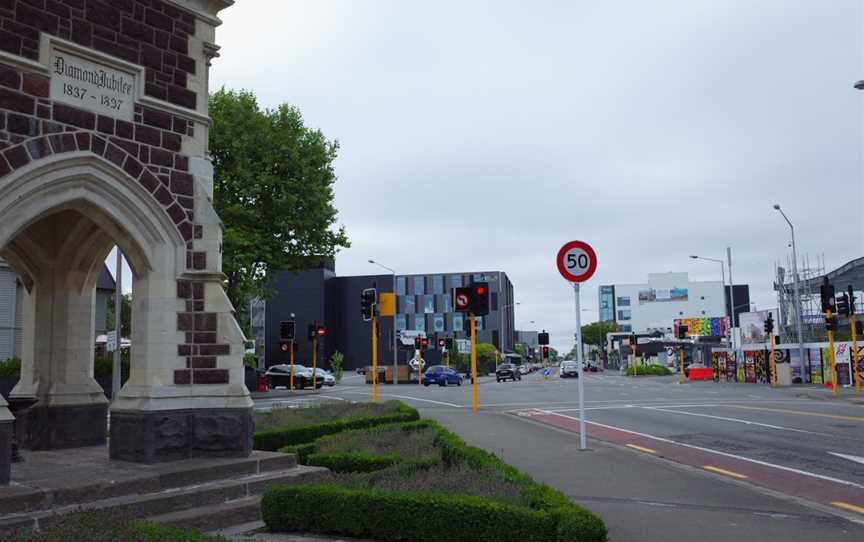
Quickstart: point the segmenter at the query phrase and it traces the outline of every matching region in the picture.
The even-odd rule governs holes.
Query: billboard
[[[768,342],[768,337],[764,330],[764,325],[769,313],[773,315],[775,330],[775,334],[778,330],[779,322],[779,314],[777,309],[769,309],[760,311],[739,313],[739,323],[741,331],[741,341],[742,345],[755,344],[763,344]]]
[[[645,289],[639,290],[638,295],[639,303],[642,304],[653,302],[688,301],[688,289],[684,288],[658,288],[656,289]]]
[[[673,322],[673,330],[676,337],[678,336],[678,328],[680,324],[685,324],[688,328],[687,336],[722,337],[727,335],[729,328],[729,321],[728,317],[696,317],[690,318],[675,319]]]

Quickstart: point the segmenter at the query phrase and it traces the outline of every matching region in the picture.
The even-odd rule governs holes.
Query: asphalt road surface
[[[627,378],[608,374],[587,374],[585,384],[586,417],[590,452],[578,451],[578,395],[576,379],[543,378],[535,373],[518,382],[496,383],[494,379],[480,379],[480,412],[471,412],[471,385],[456,386],[380,385],[380,399],[400,399],[421,409],[424,415],[439,420],[473,444],[489,449],[532,475],[565,491],[575,500],[600,514],[610,524],[611,540],[736,540],[743,536],[758,540],[780,537],[790,540],[864,540],[864,406],[847,402],[797,397],[795,389],[772,389],[762,385],[703,382],[678,385],[676,377]],[[352,374],[334,388],[287,398],[284,391],[256,402],[257,409],[279,406],[281,401],[369,400],[372,389]]]

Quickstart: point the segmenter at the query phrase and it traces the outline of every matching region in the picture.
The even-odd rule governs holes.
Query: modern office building
[[[691,281],[687,272],[649,273],[647,283],[631,284],[601,285],[599,289],[599,320],[605,322],[617,322],[620,331],[649,332],[657,331],[672,333],[674,319],[686,318],[731,316],[732,312],[728,288],[719,281]],[[734,285],[734,293],[736,326],[740,313],[749,311],[749,285]]]
[[[309,364],[311,359],[311,344],[306,337],[307,326],[312,323],[323,324],[326,328],[322,356],[328,360],[337,350],[345,356],[344,366],[349,369],[369,365],[371,358],[371,324],[362,320],[360,310],[360,295],[364,289],[374,287],[381,293],[394,292],[394,275],[336,276],[334,262],[325,262],[320,267],[296,273],[286,271],[278,272],[270,287],[277,293],[265,302],[254,302],[251,308],[253,333],[257,344],[262,346],[263,366],[287,362],[288,354],[279,350],[279,323],[294,318],[297,332],[297,363]],[[490,314],[477,318],[477,341],[491,343],[502,352],[512,352],[515,345],[513,287],[505,272],[480,272],[395,275],[396,317],[381,317],[379,324],[378,360],[383,364],[393,364],[393,323],[397,332],[408,330],[422,332],[431,339],[429,351],[423,354],[428,364],[438,363],[442,357],[436,348],[436,339],[445,337],[468,338],[465,315],[453,311],[451,289],[479,281],[488,281],[490,292]],[[413,348],[399,346],[398,351],[400,365],[414,356]]]
[[[22,345],[23,327],[23,290],[17,274],[6,262],[0,259],[0,361],[13,357],[20,357]],[[115,286],[114,279],[104,264],[97,281],[96,290],[95,319],[95,336],[106,334],[107,305],[109,297],[114,294]]]

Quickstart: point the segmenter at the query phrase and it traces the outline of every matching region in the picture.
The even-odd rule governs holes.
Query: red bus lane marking
[[[665,438],[619,428],[585,420],[588,428],[587,436],[636,449],[643,448],[654,450],[657,456],[705,471],[706,464],[712,466],[712,472],[731,472],[747,478],[747,482],[785,494],[792,495],[835,508],[841,503],[850,505],[840,507],[850,511],[864,510],[864,485],[800,470],[675,441]],[[530,409],[516,412],[517,415],[570,431],[578,432],[579,418],[537,409]]]

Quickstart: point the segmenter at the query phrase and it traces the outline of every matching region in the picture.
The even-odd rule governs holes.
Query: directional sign
[[[109,331],[107,334],[106,346],[106,350],[112,352],[117,350],[117,336],[116,331]]]
[[[584,242],[574,240],[563,245],[558,253],[556,261],[560,274],[568,281],[577,283],[586,281],[596,272],[597,260],[596,254],[591,246]]]

